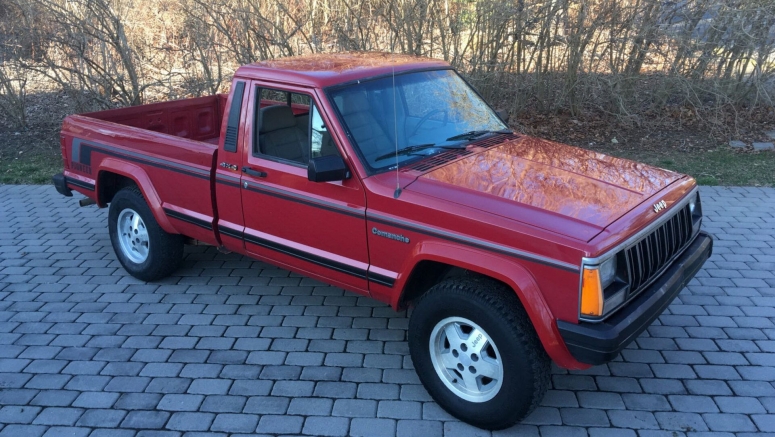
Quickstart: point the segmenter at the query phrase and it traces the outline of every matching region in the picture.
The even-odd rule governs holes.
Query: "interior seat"
[[[367,99],[364,93],[360,92],[353,92],[353,93],[337,96],[337,104],[350,131],[364,156],[370,163],[374,163],[373,159],[388,152],[395,149],[395,146],[380,125],[372,113]]]
[[[309,161],[307,146],[308,139],[303,130],[298,127],[296,119],[291,108],[285,105],[275,105],[261,108],[259,118],[259,148],[261,153],[305,164]]]

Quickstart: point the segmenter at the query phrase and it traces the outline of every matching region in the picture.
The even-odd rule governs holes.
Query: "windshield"
[[[371,172],[379,172],[422,157],[438,153],[449,148],[462,147],[471,140],[492,132],[503,131],[509,129],[468,84],[452,70],[436,70],[409,73],[350,84],[328,92],[347,127],[361,159]],[[396,161],[396,148],[399,152]]]

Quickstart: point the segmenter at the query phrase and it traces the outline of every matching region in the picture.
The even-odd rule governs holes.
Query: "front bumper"
[[[558,329],[571,355],[579,362],[594,365],[602,364],[612,360],[662,313],[699,270],[712,253],[713,240],[707,233],[701,232],[694,241],[653,284],[625,307],[603,322],[599,323],[582,322],[575,324],[558,320]]]

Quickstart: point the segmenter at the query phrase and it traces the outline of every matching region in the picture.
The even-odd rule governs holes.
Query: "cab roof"
[[[263,61],[243,66],[238,69],[235,76],[246,79],[260,79],[312,87],[322,88],[351,81],[390,74],[414,70],[449,68],[449,64],[440,60],[415,56],[377,52],[348,52],[332,54],[317,54],[289,57]]]

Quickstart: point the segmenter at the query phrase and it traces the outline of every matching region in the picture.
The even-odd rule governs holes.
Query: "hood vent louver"
[[[414,171],[423,172],[466,156],[473,154],[472,151],[465,149],[454,149],[445,152],[417,162],[401,169],[402,172]],[[512,133],[498,135],[471,143],[470,146],[485,148],[489,148],[501,144],[506,141],[518,138],[518,136]]]
[[[401,170],[404,171],[426,171],[438,166],[448,163],[461,157],[471,155],[473,152],[463,149],[451,150],[420,161],[406,167]]]
[[[508,133],[510,134],[505,134],[493,136],[473,143],[470,145],[483,148],[489,148],[502,143],[506,141],[511,140],[518,138],[518,136],[512,133]]]

